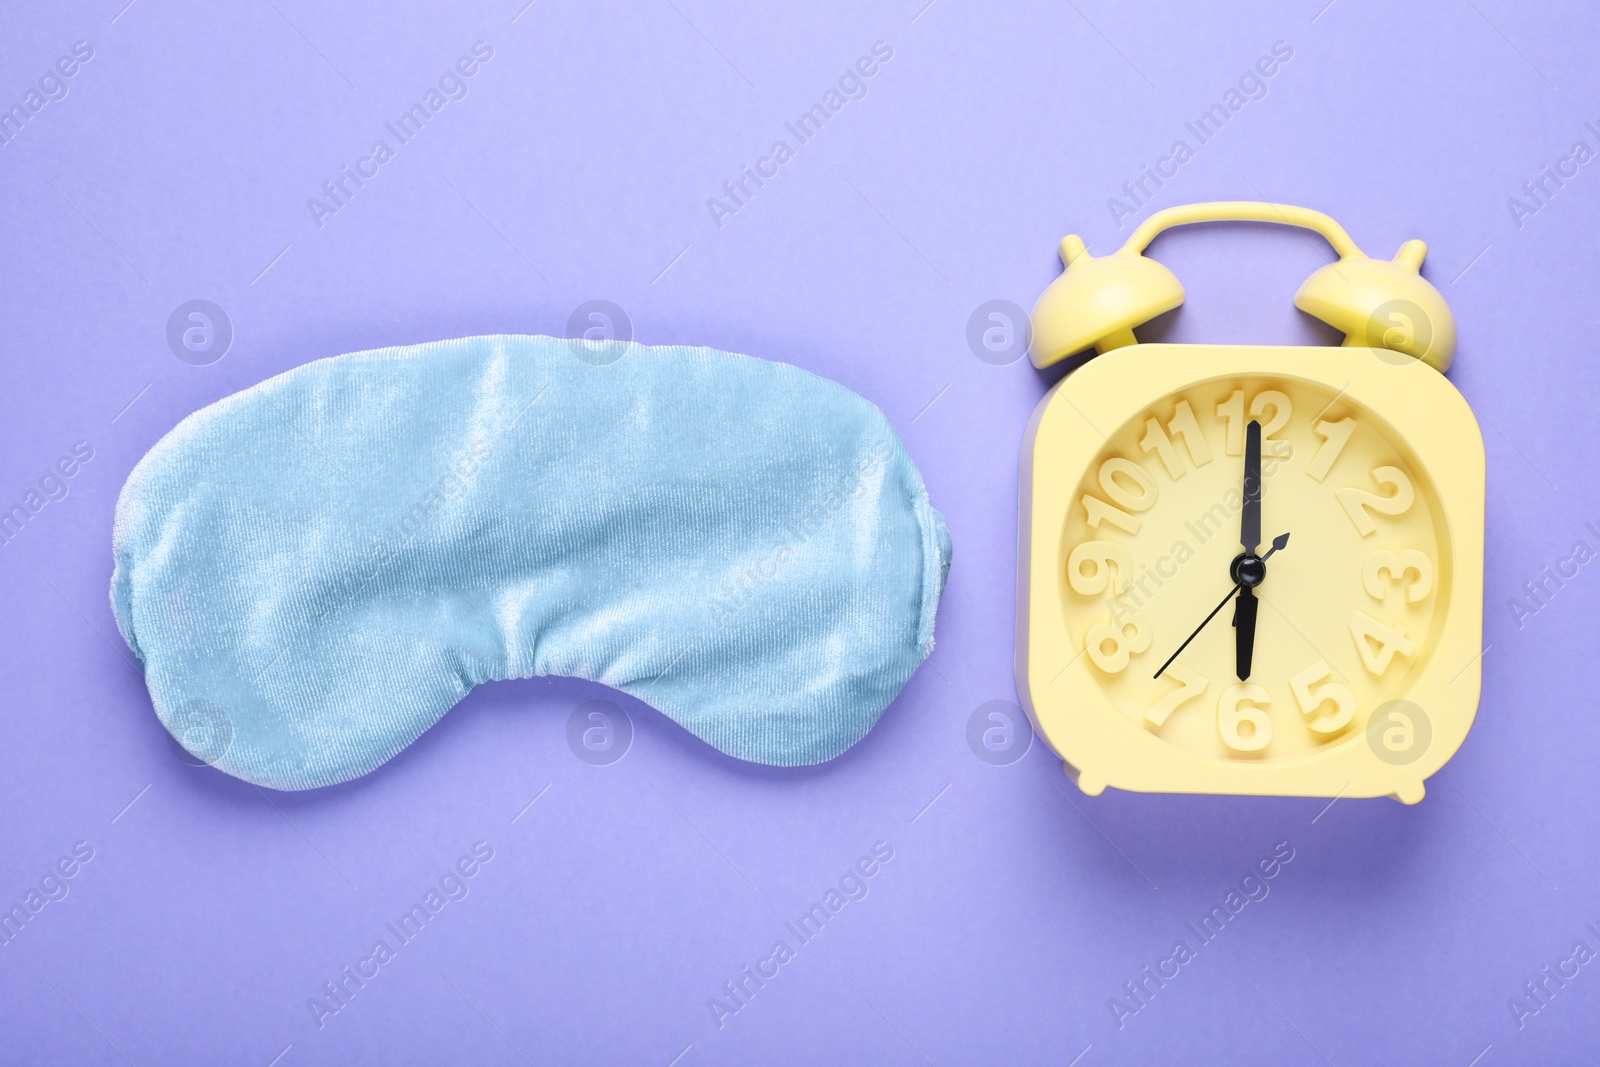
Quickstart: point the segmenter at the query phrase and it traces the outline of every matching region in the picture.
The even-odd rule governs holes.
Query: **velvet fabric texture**
[[[223,771],[260,785],[289,791],[338,783],[371,771],[405,748],[479,683],[557,674],[592,679],[637,697],[722,751],[745,760],[787,766],[829,760],[863,737],[932,648],[935,616],[950,558],[950,538],[902,444],[878,408],[845,388],[790,366],[710,349],[492,335],[317,360],[217,402],[185,419],[138,463],[115,509],[112,599],[119,630],[141,662],[157,716],[189,752]]]

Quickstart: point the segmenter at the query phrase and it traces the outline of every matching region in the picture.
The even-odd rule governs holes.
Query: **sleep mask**
[[[157,716],[190,753],[232,775],[272,789],[308,789],[359,777],[395,756],[482,682],[553,675],[591,679],[640,698],[725,754],[784,767],[828,760],[861,740],[932,648],[935,614],[951,556],[949,535],[904,447],[879,409],[846,388],[793,367],[706,348],[492,335],[351,354],[307,364],[210,405],[180,422],[134,468],[116,504],[111,598],[119,630],[141,662]]]

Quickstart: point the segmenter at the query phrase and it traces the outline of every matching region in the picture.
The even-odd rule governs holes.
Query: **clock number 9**
[[[1147,651],[1151,643],[1151,632],[1141,613],[1135,613],[1118,622],[1099,623],[1089,629],[1085,644],[1086,653],[1095,666],[1105,673],[1118,673],[1128,666],[1131,654]]]
[[[1085,542],[1075,547],[1070,554],[1067,566],[1067,580],[1073,591],[1083,596],[1095,596],[1110,590],[1113,595],[1119,595],[1128,583],[1122,576],[1131,574],[1133,564],[1130,549],[1116,542],[1095,540]]]
[[[1262,421],[1263,453],[1285,457],[1289,454],[1290,446],[1287,441],[1274,441],[1273,436],[1287,425],[1292,415],[1291,399],[1281,391],[1268,389],[1258,393],[1251,402],[1248,409],[1250,417]],[[1217,405],[1217,414],[1227,420],[1226,435],[1226,453],[1235,456],[1243,454],[1246,423],[1243,390],[1235,390],[1227,400]],[[1266,417],[1267,410],[1271,410],[1271,418]]]
[[[1333,672],[1325,660],[1319,660],[1305,670],[1290,678],[1290,688],[1306,720],[1307,728],[1321,734],[1332,734],[1340,730],[1350,722],[1355,713],[1355,698],[1350,689],[1341,683],[1330,681],[1317,686]],[[1334,708],[1325,714],[1322,709],[1331,701]]]
[[[1411,482],[1404,472],[1397,467],[1384,465],[1376,468],[1370,473],[1375,482],[1392,490],[1387,496],[1352,487],[1341,488],[1335,491],[1336,497],[1362,537],[1370,536],[1377,528],[1370,512],[1391,516],[1402,514],[1408,510],[1415,500],[1415,492]]]
[[[1262,750],[1270,743],[1272,736],[1272,723],[1266,709],[1270,702],[1270,696],[1263,687],[1249,683],[1232,685],[1222,693],[1218,706],[1217,721],[1219,736],[1226,746],[1236,752],[1251,753]]]
[[[1366,592],[1381,603],[1388,591],[1389,583],[1383,578],[1387,574],[1391,580],[1404,586],[1406,603],[1415,603],[1424,599],[1431,591],[1433,583],[1433,566],[1428,556],[1419,550],[1407,549],[1397,554],[1387,550],[1376,550],[1368,555],[1363,565],[1362,580]]]

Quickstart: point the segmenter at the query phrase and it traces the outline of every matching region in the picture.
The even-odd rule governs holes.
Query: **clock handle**
[[[1183,303],[1184,288],[1168,268],[1142,254],[1154,238],[1171,227],[1201,222],[1230,221],[1266,222],[1313,230],[1326,239],[1341,258],[1317,270],[1296,292],[1295,306],[1345,333],[1345,346],[1387,349],[1417,358],[1443,372],[1450,366],[1456,342],[1455,320],[1441,293],[1419,273],[1427,250],[1422,240],[1405,241],[1392,261],[1369,258],[1334,219],[1321,212],[1291,205],[1239,201],[1184,205],[1157,212],[1139,226],[1119,251],[1103,257],[1092,256],[1079,236],[1070,234],[1059,242],[1064,271],[1043,293],[1032,311],[1030,358],[1040,369],[1092,346],[1099,354],[1137,342],[1132,328]]]
[[[1312,230],[1325,238],[1341,258],[1362,259],[1367,258],[1340,224],[1325,213],[1302,207],[1264,202],[1235,201],[1201,203],[1177,206],[1157,212],[1138,227],[1118,252],[1141,255],[1156,236],[1173,227],[1203,222],[1236,221],[1272,223]],[[1421,246],[1421,241],[1408,242]]]

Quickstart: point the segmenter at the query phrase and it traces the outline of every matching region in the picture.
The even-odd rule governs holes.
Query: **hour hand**
[[[1243,555],[1238,557],[1231,572],[1238,589],[1233,624],[1236,629],[1236,673],[1240,681],[1248,680],[1252,670],[1254,642],[1259,603],[1253,588],[1265,579],[1265,561],[1287,546],[1290,534],[1284,533],[1275,538],[1266,553],[1259,558]]]
[[[1259,602],[1251,587],[1241,586],[1235,605],[1234,625],[1236,629],[1236,674],[1240,681],[1248,680],[1252,670],[1253,650]]]

